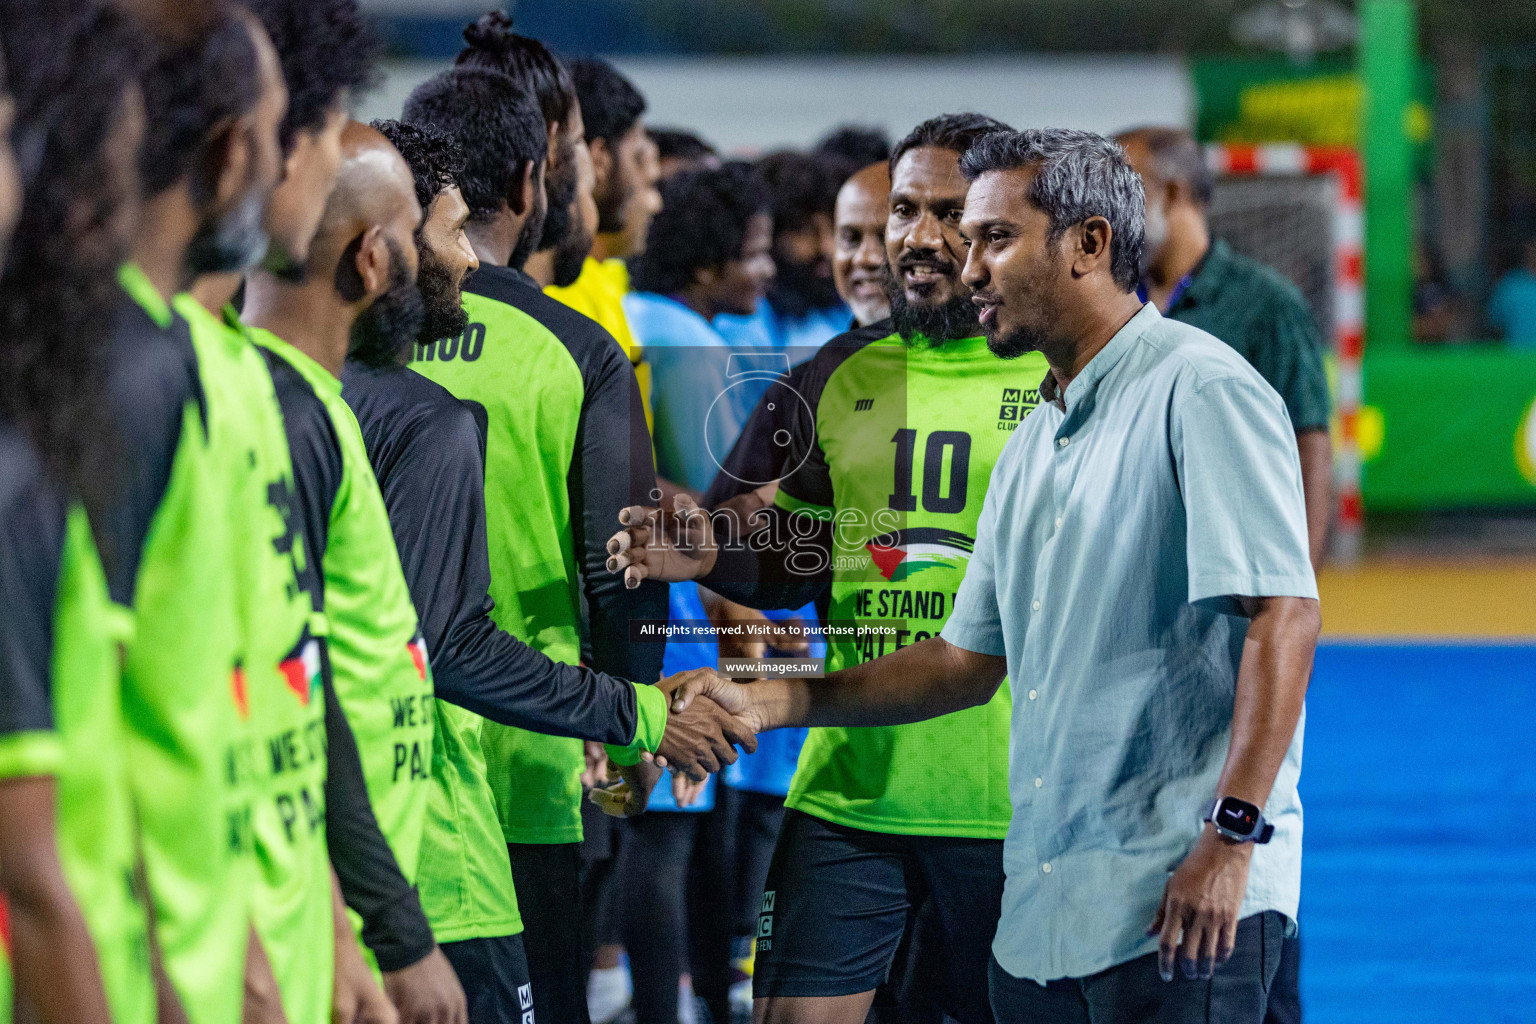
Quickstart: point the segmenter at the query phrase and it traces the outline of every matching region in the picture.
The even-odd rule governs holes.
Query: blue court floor
[[[1308,1024],[1495,1024],[1536,1022],[1536,645],[1467,646],[1328,643],[1319,650],[1309,696],[1302,783],[1306,833],[1302,908],[1303,994]]]

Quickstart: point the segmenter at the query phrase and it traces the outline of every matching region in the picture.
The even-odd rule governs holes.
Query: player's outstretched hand
[[[687,494],[677,494],[672,510],[642,506],[629,506],[619,512],[619,522],[624,528],[610,538],[607,545],[609,556],[607,566],[610,572],[623,572],[626,587],[633,589],[646,579],[676,582],[702,578],[713,568],[717,552],[709,515]]]
[[[654,756],[654,763],[662,767],[670,767],[697,782],[737,760],[736,745],[751,753],[757,749],[756,731],[749,723],[730,713],[713,700],[690,700],[680,707],[671,699],[677,690],[687,688],[695,692],[733,687],[737,685],[721,678],[713,669],[701,668],[674,674],[657,684],[673,703],[663,737]]]

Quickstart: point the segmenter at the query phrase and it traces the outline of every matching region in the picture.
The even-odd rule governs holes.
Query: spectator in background
[[[748,315],[759,304],[773,279],[771,199],[754,174],[743,164],[733,163],[716,170],[684,173],[665,183],[662,212],[652,221],[644,253],[632,265],[633,292],[624,298],[624,308],[638,343],[646,349],[654,374],[654,438],[660,474],[698,493],[709,486],[755,402],[715,401],[730,389],[729,342],[713,324],[721,314]]]
[[[1220,239],[1212,240],[1205,214],[1214,184],[1200,146],[1186,130],[1144,126],[1116,136],[1145,185],[1146,240],[1140,294],[1144,301],[1152,301],[1165,316],[1196,326],[1221,339],[1244,356],[1285,401],[1298,444],[1306,502],[1310,549],[1314,567],[1323,558],[1331,509],[1332,448],[1329,433],[1330,397],[1323,361],[1324,341],[1300,291],[1278,272],[1236,252]]]
[[[608,63],[595,57],[570,60],[568,67],[575,85],[591,161],[599,231],[578,277],[570,286],[546,288],[550,295],[601,324],[619,342],[635,369],[649,426],[652,418],[650,373],[623,313],[621,299],[631,289],[625,260],[641,252],[650,221],[660,206],[658,153],[642,121],[647,102],[631,82]]]
[[[884,238],[890,188],[889,162],[882,160],[870,164],[849,177],[837,194],[833,220],[834,238],[833,277],[838,294],[853,312],[854,327],[868,326],[890,316],[890,303],[885,288],[887,264]]]
[[[658,151],[661,179],[665,181],[681,171],[690,170],[717,169],[722,163],[716,149],[693,132],[681,129],[667,128],[649,128],[648,132]]]
[[[748,316],[725,316],[716,325],[734,346],[787,351],[793,364],[805,360],[828,339],[846,330],[851,314],[838,295],[833,276],[833,209],[838,190],[851,170],[843,159],[781,150],[761,159],[754,171],[771,196],[774,231],[772,253],[777,274],[768,294]]]
[[[1489,302],[1488,317],[1492,326],[1511,347],[1536,348],[1536,236],[1525,240],[1522,251],[1522,262],[1505,273],[1496,283]]]
[[[833,129],[820,139],[814,147],[814,153],[839,157],[845,160],[853,167],[863,167],[873,163],[888,163],[892,147],[891,141],[884,129],[872,126],[844,125]]]

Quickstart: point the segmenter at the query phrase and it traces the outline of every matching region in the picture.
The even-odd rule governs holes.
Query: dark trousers
[[[729,960],[731,903],[730,874],[720,855],[721,838],[714,833],[720,822],[713,813],[651,812],[626,822],[613,884],[620,895],[620,924],[633,982],[633,1007],[637,1024],[675,1024],[678,1019],[678,986],[683,972],[691,971],[695,993],[704,1000],[715,1020],[729,1020]]]
[[[1281,962],[1272,986],[1264,1024],[1302,1024],[1302,1011],[1299,987],[1299,969],[1301,957],[1301,945],[1300,932],[1285,940],[1281,956]]]
[[[535,1018],[525,950],[521,934],[490,938],[477,938],[441,944],[441,949],[456,973],[467,998],[469,1024],[534,1024]]]
[[[537,1020],[560,1024],[590,1024],[586,1000],[586,980],[591,961],[582,962],[581,844],[510,844],[507,850],[524,929],[525,948]]]
[[[1269,911],[1239,921],[1233,958],[1218,968],[1212,979],[1188,979],[1178,972],[1170,983],[1159,977],[1156,953],[1145,955],[1088,977],[1054,980],[1045,985],[1012,976],[993,958],[989,967],[992,1007],[998,1024],[1263,1024],[1269,992],[1280,961],[1287,921],[1279,912]]]

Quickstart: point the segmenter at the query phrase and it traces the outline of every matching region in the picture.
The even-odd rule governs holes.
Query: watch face
[[[1246,837],[1256,830],[1260,813],[1257,807],[1232,797],[1221,800],[1213,820],[1221,828],[1229,832]]]

